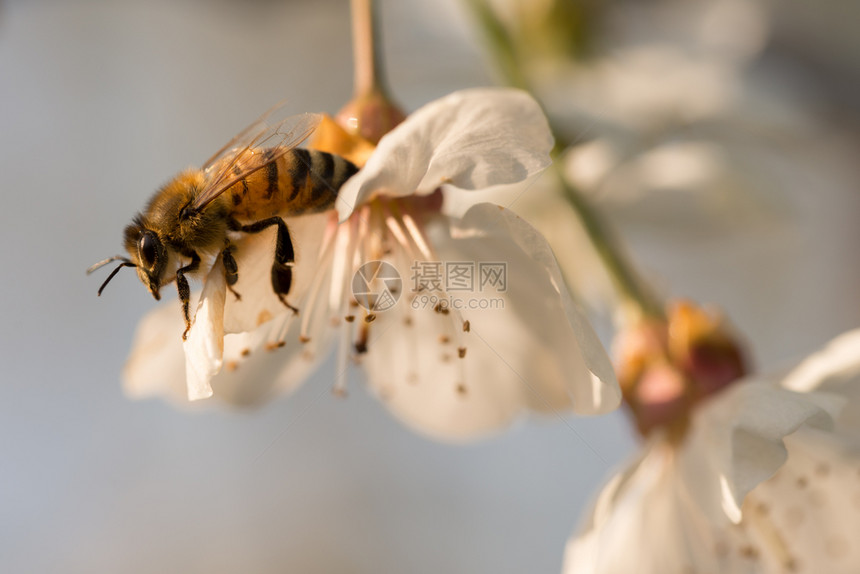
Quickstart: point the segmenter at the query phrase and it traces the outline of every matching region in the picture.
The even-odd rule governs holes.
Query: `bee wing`
[[[309,113],[301,114],[278,119],[279,112],[283,112],[285,104],[281,103],[269,110],[255,122],[240,132],[206,162],[202,168],[206,176],[206,183],[191,206],[195,210],[202,210],[222,193],[233,185],[279,158],[300,144],[315,131],[322,119],[322,115]]]

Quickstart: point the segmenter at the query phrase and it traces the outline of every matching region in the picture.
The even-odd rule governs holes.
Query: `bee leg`
[[[275,257],[271,272],[271,279],[273,290],[283,304],[296,314],[300,311],[286,300],[286,295],[290,292],[292,281],[292,268],[295,263],[295,254],[288,228],[282,218],[275,216],[246,225],[242,225],[233,219],[229,223],[231,230],[249,233],[256,233],[277,224],[277,235]]]
[[[188,332],[191,328],[190,311],[190,290],[188,282],[184,274],[191,273],[197,270],[200,263],[200,259],[196,252],[192,251],[189,255],[192,261],[187,265],[181,268],[176,271],[176,281],[178,293],[182,306],[183,314],[185,322],[185,329],[182,335],[183,341],[186,340]]]
[[[233,286],[238,281],[238,267],[232,251],[233,247],[229,242],[222,252],[222,259],[225,270],[225,276],[227,287],[237,300],[241,300],[240,294],[234,290]]]

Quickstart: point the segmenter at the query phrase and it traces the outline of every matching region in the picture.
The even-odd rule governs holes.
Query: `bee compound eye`
[[[152,233],[148,232],[142,235],[139,242],[139,253],[141,260],[145,267],[150,268],[154,266],[157,255],[157,248],[156,246],[157,240]]]

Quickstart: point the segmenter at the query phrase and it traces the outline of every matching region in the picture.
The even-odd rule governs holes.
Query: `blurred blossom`
[[[595,25],[601,30],[586,58],[527,56],[518,63],[532,90],[545,107],[557,138],[568,147],[558,154],[568,181],[624,231],[638,232],[671,249],[730,235],[761,243],[766,241],[785,251],[801,242],[800,206],[814,187],[821,196],[858,184],[851,150],[831,127],[822,122],[800,79],[787,84],[761,55],[770,31],[769,4],[752,0],[720,0],[692,2],[670,1],[605,4]],[[511,197],[511,208],[544,231],[573,287],[593,308],[610,309],[616,307],[609,280],[592,251],[575,221],[556,180],[546,177],[542,185],[533,186],[526,195]],[[514,1],[492,3],[512,31],[517,28],[511,15],[531,4]],[[510,34],[516,48],[520,35]]]
[[[639,456],[605,485],[582,529],[567,545],[564,573],[597,573],[738,572],[757,573],[806,572],[851,573],[860,571],[860,550],[853,539],[860,530],[860,445],[856,431],[856,414],[860,404],[860,330],[842,336],[783,376],[745,378],[693,406],[684,429],[664,425],[651,431]]]
[[[135,396],[164,393],[183,400],[216,396],[235,403],[255,403],[297,387],[336,343],[336,390],[344,393],[349,359],[364,366],[370,388],[404,423],[433,436],[448,439],[473,438],[501,428],[528,411],[603,413],[616,407],[620,399],[611,364],[593,330],[568,294],[549,246],[538,232],[514,214],[497,205],[478,204],[456,215],[443,207],[449,197],[530,179],[548,165],[552,139],[539,105],[522,91],[499,89],[477,89],[455,93],[422,107],[381,139],[375,148],[327,120],[314,147],[345,156],[363,167],[339,191],[337,213],[287,219],[295,241],[297,286],[291,294],[301,311],[297,317],[283,308],[266,281],[272,258],[272,237],[261,234],[244,237],[236,245],[241,301],[228,294],[220,258],[206,276],[196,316],[183,352],[175,310],[156,309],[141,325],[126,370],[127,389]],[[387,310],[364,304],[351,288],[357,270],[371,261],[386,261],[405,278],[416,264],[438,261],[505,264],[509,280],[499,296],[502,306],[459,309],[442,304],[451,293],[440,293],[440,303],[423,308],[414,290]]]

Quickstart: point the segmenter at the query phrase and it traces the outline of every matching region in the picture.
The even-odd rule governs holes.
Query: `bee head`
[[[159,291],[167,268],[168,258],[168,253],[157,233],[147,228],[140,219],[136,218],[134,222],[125,229],[125,246],[130,256],[130,260],[135,266],[140,279],[147,287],[156,300],[160,299]]]

